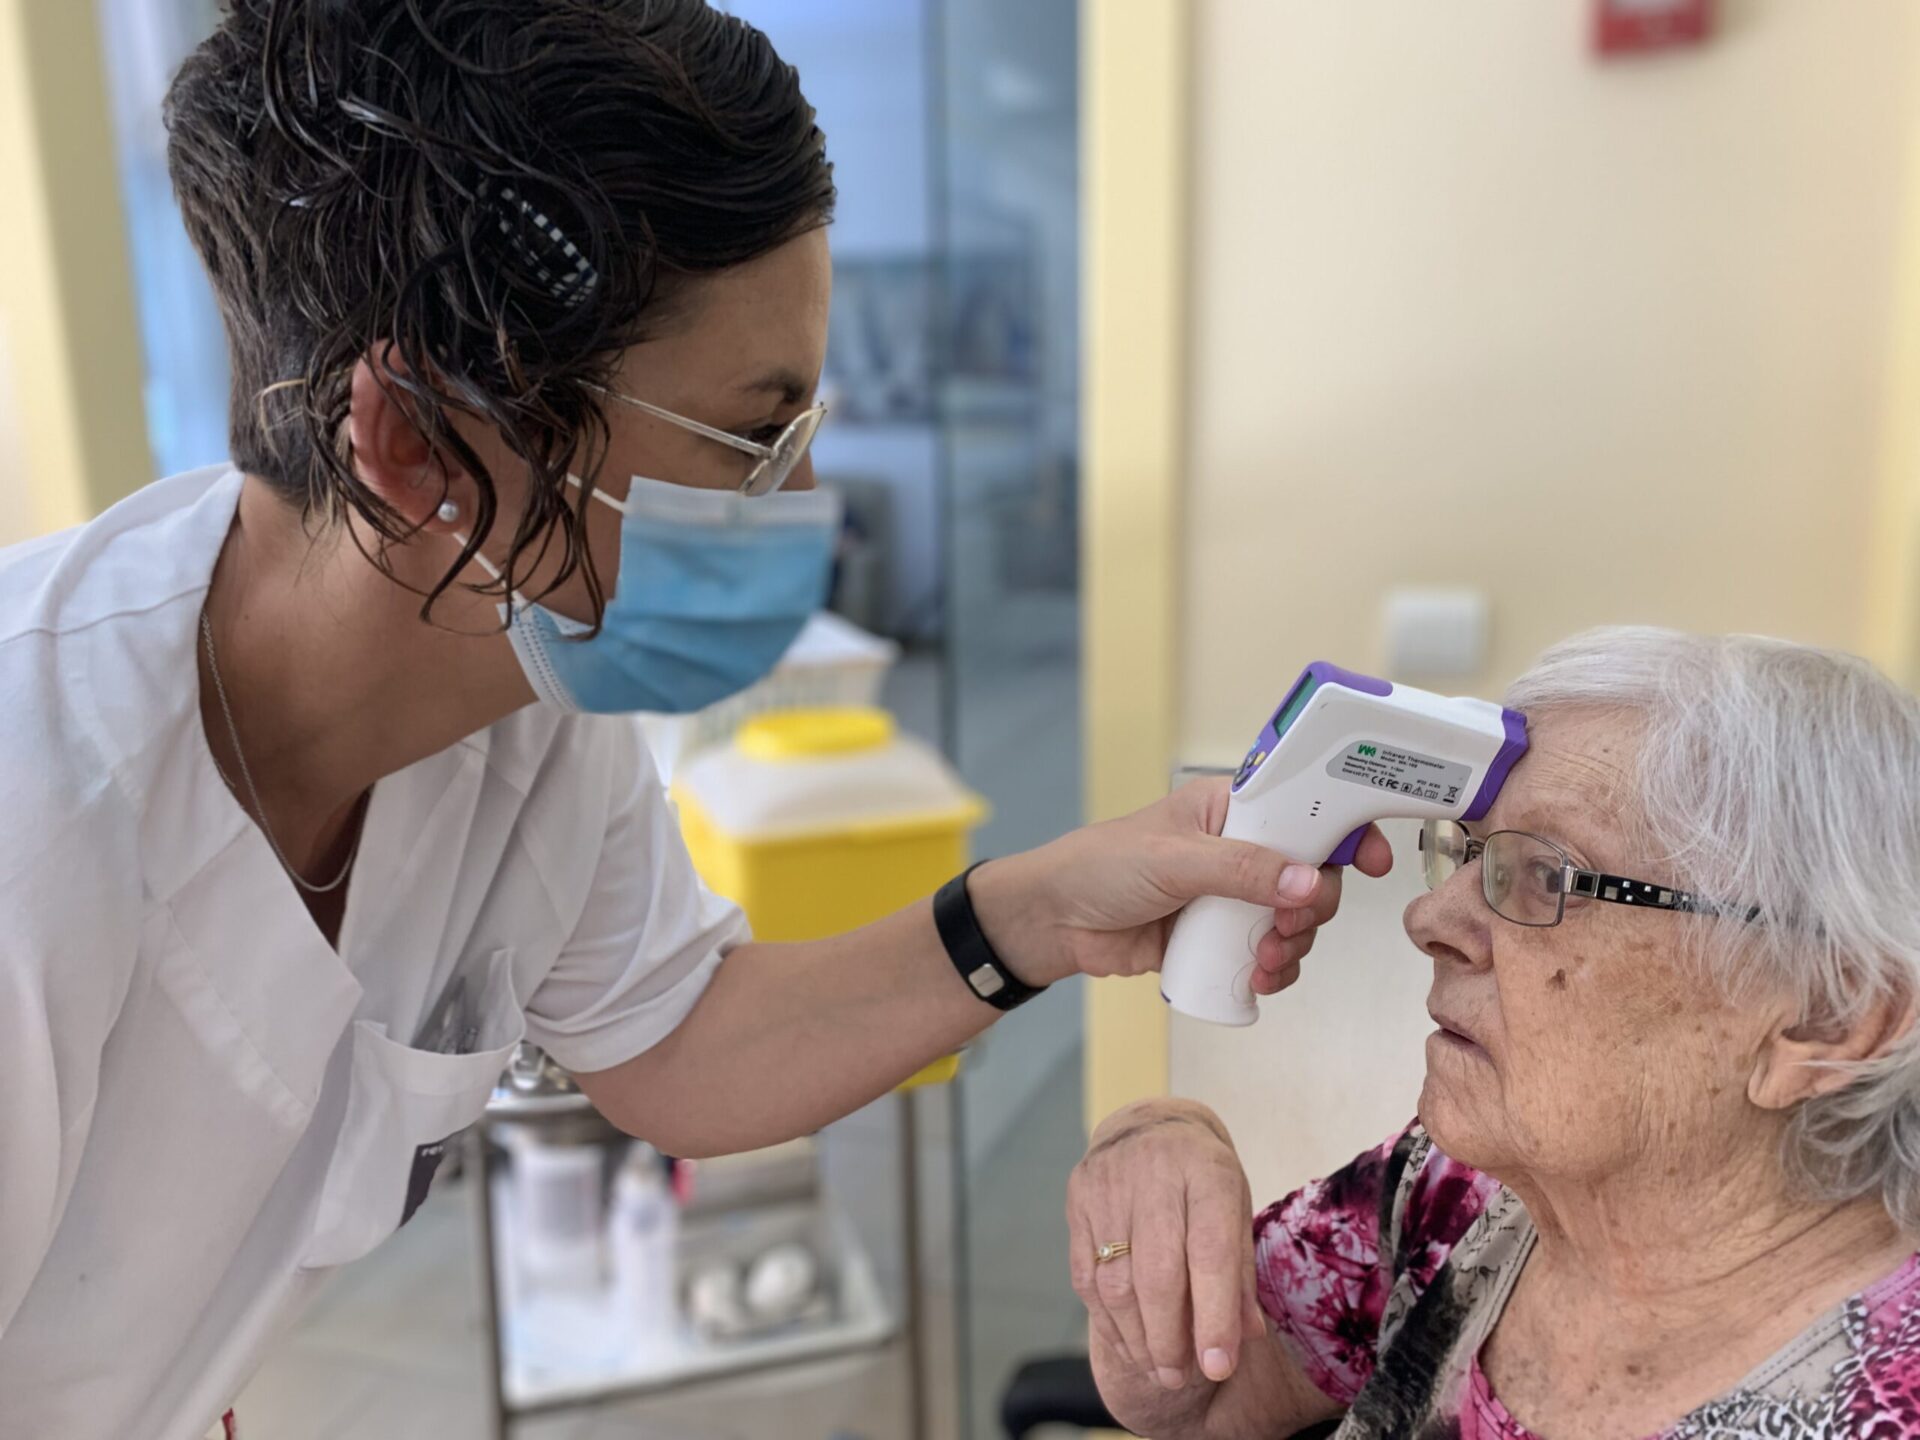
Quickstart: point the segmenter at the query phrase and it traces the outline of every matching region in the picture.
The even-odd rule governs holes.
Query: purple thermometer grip
[[[1460,818],[1469,823],[1482,819],[1490,809],[1513,767],[1526,752],[1529,744],[1526,717],[1519,712],[1507,708],[1503,712],[1504,742],[1491,765],[1474,800]]]
[[[1339,866],[1348,866],[1354,863],[1359,848],[1369,827],[1363,826],[1349,834],[1328,858],[1325,864]]]
[[[1306,673],[1312,676],[1321,684],[1337,684],[1361,693],[1384,697],[1393,693],[1392,683],[1377,678],[1363,675],[1325,661],[1315,661],[1308,666]]]

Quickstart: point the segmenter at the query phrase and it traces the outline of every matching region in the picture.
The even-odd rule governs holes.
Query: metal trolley
[[[900,1338],[906,1348],[915,1440],[930,1434],[920,1238],[921,1225],[914,1098],[908,1090],[897,1093],[901,1158],[898,1173],[903,1230],[903,1301],[897,1322],[885,1299],[864,1246],[819,1192],[817,1154],[808,1147],[754,1168],[749,1161],[728,1178],[702,1179],[700,1200],[688,1209],[681,1237],[682,1259],[726,1254],[800,1237],[822,1258],[832,1316],[748,1338],[715,1343],[688,1336],[665,1352],[570,1371],[530,1363],[514,1351],[515,1301],[509,1272],[512,1217],[505,1201],[508,1159],[500,1138],[509,1127],[534,1128],[553,1143],[612,1147],[624,1140],[555,1063],[531,1045],[522,1045],[497,1087],[482,1119],[466,1133],[464,1167],[470,1180],[481,1275],[481,1302],[492,1440],[510,1440],[517,1420],[693,1388],[740,1376],[818,1364],[843,1356],[875,1352]]]

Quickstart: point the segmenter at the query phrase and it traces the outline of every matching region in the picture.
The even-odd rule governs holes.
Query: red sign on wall
[[[1602,56],[1634,54],[1700,43],[1712,34],[1713,0],[1594,0],[1594,47]]]

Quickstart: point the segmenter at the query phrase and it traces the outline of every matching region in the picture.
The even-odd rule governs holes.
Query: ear
[[[348,426],[357,477],[414,530],[437,534],[467,530],[473,512],[471,487],[463,470],[443,451],[437,454],[413,419],[407,396],[392,383],[369,355],[356,364],[352,378]],[[460,513],[452,522],[440,517],[441,506],[451,500]]]
[[[1759,1108],[1783,1111],[1809,1099],[1844,1088],[1855,1078],[1848,1066],[1882,1057],[1913,1030],[1920,1007],[1914,997],[1884,996],[1852,1020],[1803,1021],[1782,1026],[1765,1043],[1756,1059],[1748,1087],[1749,1098]]]

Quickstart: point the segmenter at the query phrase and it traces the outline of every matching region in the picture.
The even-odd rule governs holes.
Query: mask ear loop
[[[538,608],[516,589],[510,587],[507,591],[508,599],[500,603],[509,632],[519,631],[518,618],[524,613],[532,612]],[[549,610],[545,612],[562,635],[583,634],[592,628],[588,623],[573,620]],[[505,581],[505,574],[481,551],[475,550],[472,558],[496,581]],[[453,532],[453,536],[464,548],[470,543],[467,537],[459,532]]]
[[[509,587],[507,591],[508,600],[502,603],[507,612],[507,621],[511,626],[514,616],[521,610],[531,607],[517,589]],[[471,556],[494,581],[505,582],[507,577],[481,550],[475,549]],[[472,544],[467,533],[455,531],[452,536],[466,549]]]
[[[507,593],[509,600],[504,603],[508,611],[507,619],[510,626],[517,612],[534,608],[517,589],[509,587]],[[481,550],[475,549],[472,557],[494,581],[505,582],[506,576]],[[624,515],[627,509],[626,503],[609,495],[604,490],[594,489],[593,495]],[[465,550],[471,543],[469,535],[456,531],[452,535]],[[569,484],[584,491],[583,482],[570,472],[566,478]]]
[[[592,497],[605,503],[622,515],[627,514],[628,506],[626,501],[614,498],[603,489],[596,487],[592,492]],[[585,488],[584,482],[576,475],[569,473],[566,478],[568,483],[584,492]]]
[[[509,587],[507,594],[509,598],[501,603],[509,639],[524,668],[531,666],[528,676],[536,695],[570,711],[579,711],[555,672],[537,626],[519,624],[519,616],[533,612],[536,608],[515,589]],[[488,574],[497,580],[504,581],[505,576],[482,551],[474,550],[473,557]],[[578,624],[547,612],[558,630],[565,634],[565,626]],[[466,536],[455,531],[454,536],[465,548],[470,542]],[[591,627],[579,625],[582,633]]]

